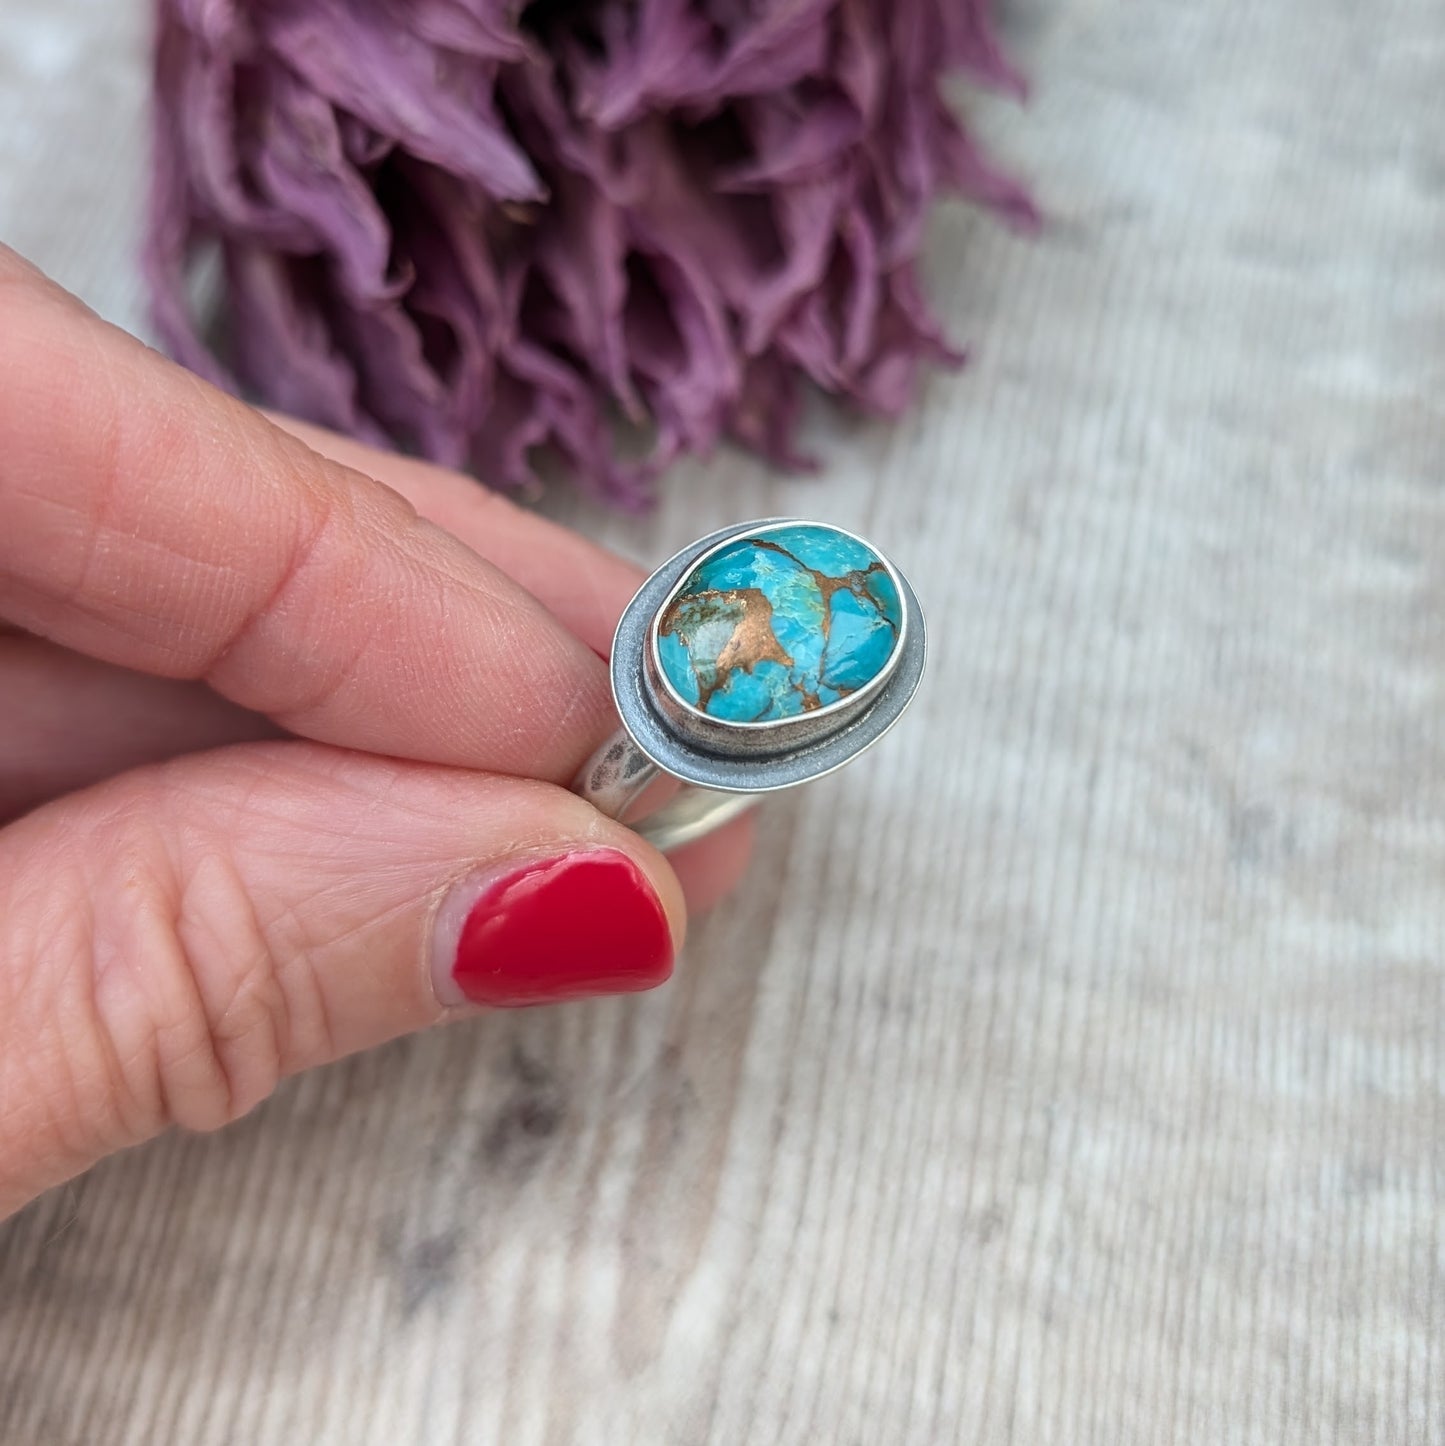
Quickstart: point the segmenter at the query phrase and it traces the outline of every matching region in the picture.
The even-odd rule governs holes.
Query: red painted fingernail
[[[520,865],[500,875],[482,876],[462,883],[443,906],[437,925],[436,993],[445,1005],[467,1001],[492,1007],[518,1007],[649,989],[667,980],[673,968],[673,938],[667,915],[647,874],[626,854],[614,849],[594,849]]]

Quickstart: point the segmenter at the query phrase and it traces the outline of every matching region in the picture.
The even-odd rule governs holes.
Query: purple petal
[[[342,0],[286,0],[263,12],[264,33],[269,47],[321,95],[395,139],[413,154],[471,180],[499,199],[540,200],[545,192],[526,156],[514,145],[491,106],[488,69],[471,58],[433,48],[409,29],[387,23],[370,5]]]
[[[713,78],[711,96],[732,98],[772,93],[810,77],[826,74],[831,37],[827,19],[835,0],[770,0],[757,21],[738,36]]]
[[[294,249],[326,252],[335,258],[346,285],[358,296],[393,295],[403,282],[387,275],[391,250],[391,232],[371,188],[347,155],[332,105],[297,80],[290,72],[275,67],[260,74],[251,85],[263,117],[254,134],[246,137],[250,175],[275,210],[305,225]]]
[[[811,384],[867,411],[895,415],[913,395],[921,366],[958,364],[917,280],[927,218],[941,194],[956,190],[1022,226],[1038,223],[1027,193],[990,163],[944,102],[940,82],[951,65],[1005,91],[1021,88],[989,26],[987,0],[345,0],[157,0],[154,163],[144,263],[161,340],[195,370],[309,418],[476,470],[495,485],[534,491],[538,453],[552,452],[598,495],[628,509],[647,505],[658,473],[683,450],[703,454],[728,435],[784,466],[808,465],[794,444],[805,389]],[[223,258],[228,308],[215,352],[194,313],[189,276],[207,252]]]
[[[313,263],[294,261],[257,247],[227,246],[225,261],[231,299],[236,365],[241,376],[264,393],[270,403],[285,412],[380,443],[385,435],[358,407],[356,377],[350,361],[334,345],[330,330],[316,302],[314,282],[308,272]]]

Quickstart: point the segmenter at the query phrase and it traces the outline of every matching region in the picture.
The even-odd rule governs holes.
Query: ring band
[[[638,746],[626,729],[622,727],[594,754],[574,784],[574,790],[609,817],[623,820],[636,799],[661,775],[661,770]],[[664,853],[702,837],[756,805],[756,795],[723,792],[686,785],[671,801],[639,823],[636,829]]]
[[[606,815],[623,821],[645,791],[661,776],[686,785],[675,797],[634,826],[664,852],[692,842],[753,806],[761,795],[811,781],[850,762],[898,721],[924,673],[926,648],[923,612],[905,577],[871,544],[839,527],[793,519],[766,519],[714,532],[678,552],[643,584],[620,618],[611,653],[611,681],[621,727],[585,764],[572,788]]]

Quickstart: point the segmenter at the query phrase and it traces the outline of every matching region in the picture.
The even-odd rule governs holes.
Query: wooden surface
[[[7,1446],[252,1443],[1099,1443],[1445,1443],[1445,613],[1445,19],[1437,0],[1272,0],[1271,4],[1014,0],[1013,45],[1037,87],[1030,109],[975,108],[995,146],[1036,182],[1053,222],[1035,244],[953,209],[934,228],[934,280],[976,366],[933,383],[916,415],[892,430],[819,419],[823,480],[778,480],[739,456],[673,476],[665,507],[644,524],[576,511],[577,522],[644,561],[735,518],[797,510],[860,527],[897,552],[933,619],[933,671],[909,721],[864,764],[768,810],[758,864],[735,908],[701,926],[673,985],[648,998],[486,1019],[303,1078],[224,1135],[169,1139],[104,1166],[0,1229],[0,1440]],[[0,9],[0,232],[117,320],[140,325],[134,250],[142,95],[138,0],[5,0]]]

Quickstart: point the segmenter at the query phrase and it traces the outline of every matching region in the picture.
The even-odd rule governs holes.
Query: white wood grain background
[[[954,208],[934,228],[935,287],[976,365],[932,384],[915,415],[892,430],[820,418],[821,481],[780,480],[737,455],[675,474],[662,510],[642,525],[571,507],[577,523],[649,563],[696,534],[741,517],[796,510],[860,527],[894,549],[930,609],[932,676],[907,724],[863,764],[768,811],[758,865],[734,909],[700,927],[673,985],[648,998],[484,1019],[297,1081],[238,1127],[212,1138],[175,1137],[107,1164],[0,1229],[0,1440],[7,1446],[260,1443],[1020,1443],[1445,1443],[1445,191],[1445,15],[1438,0],[1271,0],[1270,4],[1013,0],[1013,45],[1037,86],[1031,108],[974,107],[994,145],[1037,183],[1052,225],[1032,243]],[[143,79],[140,0],[0,2],[0,233],[117,320],[142,324],[134,266]]]

